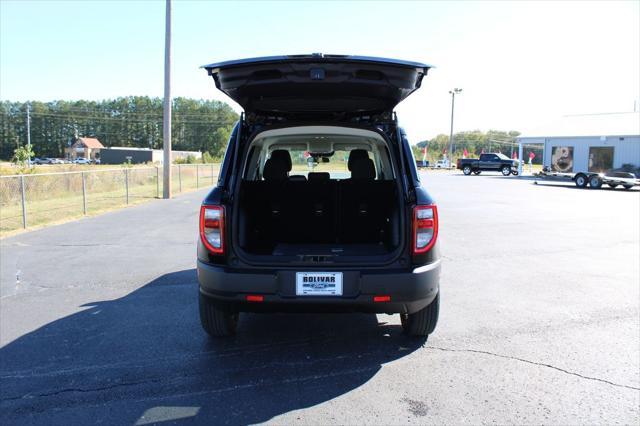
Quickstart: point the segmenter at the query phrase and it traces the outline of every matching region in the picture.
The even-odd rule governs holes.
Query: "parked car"
[[[419,168],[428,168],[430,165],[429,161],[427,160],[416,160],[416,166]]]
[[[438,160],[435,165],[435,168],[449,168],[450,166],[450,164],[448,160],[444,159],[445,160]]]
[[[406,334],[425,337],[435,330],[439,312],[440,255],[438,245],[438,211],[434,200],[421,184],[407,137],[392,112],[397,104],[419,88],[430,67],[426,64],[379,58],[314,54],[258,58],[205,65],[217,87],[245,109],[232,131],[217,183],[201,205],[197,257],[201,327],[211,336],[234,335],[240,312],[363,312],[399,314]],[[292,174],[292,158],[298,160],[304,151],[319,161],[315,169]],[[321,171],[328,163],[347,157],[348,176],[343,172]]]
[[[63,164],[66,162],[62,159],[56,158],[51,158],[50,160],[50,164]]]
[[[92,164],[92,161],[89,159],[81,157],[77,157],[73,162],[75,164]]]
[[[31,159],[29,163],[32,165],[39,165],[46,164],[45,160],[38,157],[35,157]]]
[[[464,175],[469,175],[472,173],[478,175],[483,171],[501,172],[505,176],[509,176],[510,174],[517,175],[518,173],[518,160],[511,159],[500,153],[488,153],[486,154],[481,154],[479,159],[459,159],[457,162],[457,168],[463,171]]]

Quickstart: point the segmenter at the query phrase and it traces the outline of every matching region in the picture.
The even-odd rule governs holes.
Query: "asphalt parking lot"
[[[211,342],[200,329],[197,306],[197,286],[194,265],[197,209],[204,190],[1,240],[0,359],[0,421],[4,424],[145,424],[164,421],[188,421],[211,424],[276,423],[280,424],[571,423],[639,423],[640,414],[640,190],[581,190],[569,185],[535,185],[529,180],[486,175],[466,177],[456,173],[427,173],[422,179],[439,203],[443,260],[441,315],[437,331],[426,342],[403,337],[397,315],[244,315],[236,339]]]

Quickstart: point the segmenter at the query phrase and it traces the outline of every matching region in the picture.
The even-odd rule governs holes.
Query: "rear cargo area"
[[[398,247],[401,239],[400,230],[401,205],[395,173],[386,140],[380,135],[370,131],[317,127],[280,130],[256,138],[250,148],[243,178],[240,182],[237,194],[236,238],[239,246],[249,255],[260,255],[292,260],[327,261],[340,257],[388,255]]]
[[[396,186],[394,181],[328,180],[319,182],[293,182],[245,181],[241,187],[239,234],[240,246],[249,253],[275,256],[380,255],[392,251],[399,242],[399,230]]]

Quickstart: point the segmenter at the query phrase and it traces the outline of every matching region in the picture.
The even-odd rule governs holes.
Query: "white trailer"
[[[614,187],[619,185],[628,189],[637,184],[640,171],[640,113],[615,113],[568,116],[551,125],[518,137],[522,159],[522,145],[542,145],[544,149],[542,178],[573,180],[577,186],[599,188],[604,184]]]

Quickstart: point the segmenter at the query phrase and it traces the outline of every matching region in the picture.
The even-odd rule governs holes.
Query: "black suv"
[[[420,182],[410,145],[393,112],[394,107],[418,88],[430,65],[382,58],[315,54],[257,58],[204,65],[218,88],[243,107],[245,112],[234,127],[221,168],[218,182],[203,202],[200,213],[197,269],[200,288],[200,316],[203,329],[212,336],[234,335],[240,312],[362,312],[400,314],[405,333],[423,337],[434,331],[439,314],[439,285],[438,212],[435,203]]]

